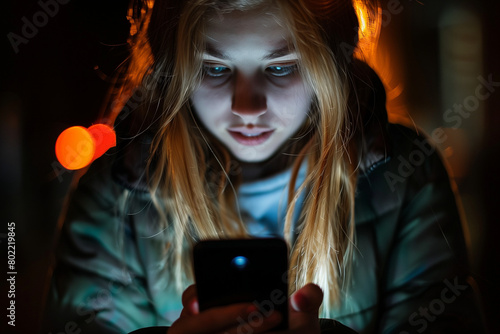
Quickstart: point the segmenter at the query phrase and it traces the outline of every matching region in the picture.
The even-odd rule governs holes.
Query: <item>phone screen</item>
[[[208,240],[200,242],[193,248],[194,270],[198,296],[199,307],[201,311],[213,307],[242,302],[252,302],[259,309],[263,316],[269,315],[272,310],[277,310],[283,315],[283,321],[275,330],[288,329],[288,284],[287,280],[288,262],[288,249],[284,240],[277,238],[252,239]]]

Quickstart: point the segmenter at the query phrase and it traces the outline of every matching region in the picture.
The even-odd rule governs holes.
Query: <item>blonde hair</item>
[[[144,91],[146,99],[141,109],[145,114],[152,108],[158,108],[161,113],[159,121],[152,125],[156,133],[151,148],[148,183],[153,202],[159,214],[162,228],[167,238],[164,251],[166,267],[180,292],[193,278],[190,248],[199,239],[218,238],[249,237],[246,228],[240,217],[236,205],[236,189],[240,181],[231,171],[231,154],[197,123],[191,112],[189,98],[202,79],[201,53],[204,49],[204,26],[207,19],[215,13],[274,7],[280,15],[278,19],[292,32],[290,43],[299,56],[301,74],[314,93],[314,101],[311,107],[312,118],[303,130],[309,131],[308,142],[300,149],[293,163],[284,233],[291,250],[289,271],[290,293],[309,282],[317,283],[324,290],[323,316],[329,316],[331,309],[341,297],[342,283],[346,279],[354,244],[354,199],[357,158],[353,139],[352,117],[348,107],[350,80],[350,59],[342,50],[342,43],[357,44],[357,20],[350,0],[325,1],[287,0],[266,1],[260,0],[189,0],[185,1],[157,1],[152,8],[142,9],[143,18],[136,34],[130,65],[130,86]],[[293,214],[302,192],[306,194],[297,226],[298,238],[292,236]],[[295,184],[299,168],[305,158],[308,163],[307,176],[296,192]],[[193,133],[192,128],[199,128],[199,133]]]

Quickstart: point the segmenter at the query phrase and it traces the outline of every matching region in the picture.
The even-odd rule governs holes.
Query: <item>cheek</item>
[[[268,95],[270,104],[272,103],[272,109],[275,117],[277,117],[278,121],[284,125],[288,125],[298,123],[302,124],[303,120],[306,118],[311,105],[312,97],[312,93],[303,85],[302,81],[298,80],[284,88],[271,91],[272,97]]]
[[[219,123],[226,113],[227,110],[230,110],[230,106],[231,96],[227,89],[219,87],[220,88],[215,89],[202,84],[191,96],[191,102],[193,106],[195,114],[205,123],[209,122],[212,123]]]

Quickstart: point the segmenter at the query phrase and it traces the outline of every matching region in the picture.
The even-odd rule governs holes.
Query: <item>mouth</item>
[[[243,128],[232,128],[228,129],[229,134],[239,143],[243,145],[250,146],[254,146],[259,145],[265,142],[273,133],[275,129],[259,128]]]

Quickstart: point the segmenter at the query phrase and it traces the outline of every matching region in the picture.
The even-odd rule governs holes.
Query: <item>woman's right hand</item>
[[[244,320],[248,318],[257,311],[257,307],[251,303],[241,303],[220,307],[215,307],[205,311],[199,312],[195,285],[192,285],[184,291],[182,298],[182,303],[184,307],[180,317],[173,323],[168,332],[170,334],[214,334],[218,333],[231,334],[248,333],[251,328],[251,333],[264,333],[279,324],[281,320],[281,316],[278,312],[274,312],[268,316],[262,317],[264,322],[260,322],[254,326]]]

